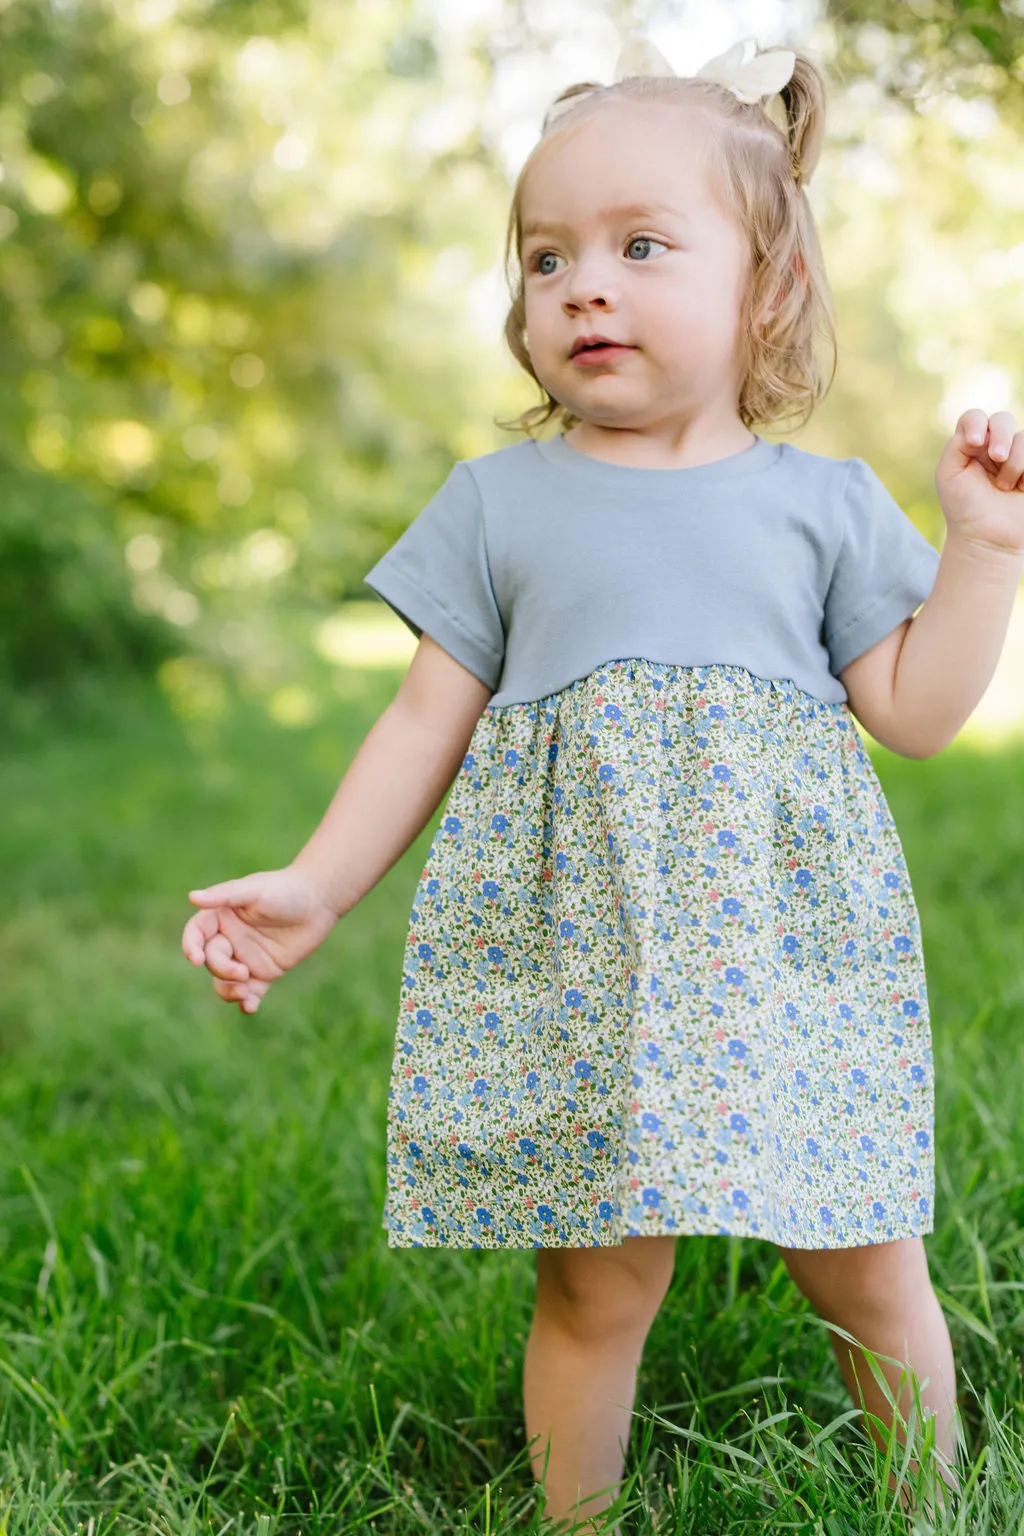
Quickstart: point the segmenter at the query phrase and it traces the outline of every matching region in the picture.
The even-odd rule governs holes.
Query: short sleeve
[[[915,612],[931,592],[941,555],[909,519],[865,460],[854,458],[850,462],[842,510],[844,521],[840,544],[824,606],[823,637],[829,653],[830,672],[836,676],[854,659],[874,645]]]
[[[365,583],[386,602],[418,637],[425,632],[494,692],[502,669],[505,648],[503,627],[492,586],[487,556],[482,501],[474,476],[462,460],[455,464],[445,482],[408,527],[364,577]]]

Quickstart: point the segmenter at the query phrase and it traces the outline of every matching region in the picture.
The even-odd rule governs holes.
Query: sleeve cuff
[[[364,578],[365,583],[381,597],[418,637],[425,631],[431,638],[494,692],[499,681],[503,657],[489,645],[467,631],[437,600],[398,571],[373,568]]]
[[[941,555],[930,545],[910,569],[866,610],[848,623],[829,642],[832,670],[836,677],[854,659],[869,649],[915,612],[931,592]]]

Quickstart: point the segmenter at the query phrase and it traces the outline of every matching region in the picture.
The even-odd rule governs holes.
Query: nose
[[[573,264],[567,278],[563,307],[568,315],[593,307],[605,310],[615,307],[617,300],[617,280],[610,270],[607,256],[603,253],[594,253],[588,257],[582,257]]]

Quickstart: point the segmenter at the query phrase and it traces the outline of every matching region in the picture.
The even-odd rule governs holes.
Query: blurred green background
[[[537,398],[504,352],[501,254],[510,185],[555,94],[573,80],[610,78],[622,29],[643,26],[683,74],[746,34],[814,51],[832,80],[827,150],[809,188],[836,302],[841,361],[829,399],[793,442],[814,452],[864,457],[938,548],[944,529],[931,478],[944,441],[967,405],[1024,413],[1024,10],[1019,3],[525,3],[467,0],[0,0],[0,854],[5,900],[0,956],[0,1533],[539,1530],[519,1418],[521,1356],[532,1303],[532,1255],[388,1251],[381,1227],[387,1082],[408,906],[437,820],[303,968],[277,985],[254,1020],[223,1004],[179,952],[189,888],[288,860],[311,832],[359,743],[397,686],[414,641],[361,578],[434,492],[453,462],[517,440],[494,425]],[[1022,1355],[1024,1268],[1021,964],[1024,646],[1016,614],[997,679],[962,737],[937,759],[914,763],[871,748],[903,840],[922,916],[936,1046],[938,1221],[928,1252],[954,1337],[974,1479],[958,1530],[1024,1530]],[[633,1530],[900,1530],[855,1425],[824,1334],[765,1244],[712,1239],[680,1242],[675,1282],[646,1349],[637,1398]]]

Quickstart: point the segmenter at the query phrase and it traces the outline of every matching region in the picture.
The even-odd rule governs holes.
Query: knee
[[[588,1340],[646,1334],[668,1290],[674,1266],[674,1237],[627,1238],[621,1248],[557,1249],[537,1250],[537,1306],[545,1318],[575,1337]]]
[[[783,1250],[783,1256],[794,1283],[822,1317],[856,1334],[918,1315],[939,1305],[932,1288],[922,1244],[917,1240],[903,1240],[897,1243],[872,1245],[863,1248],[823,1251]]]

